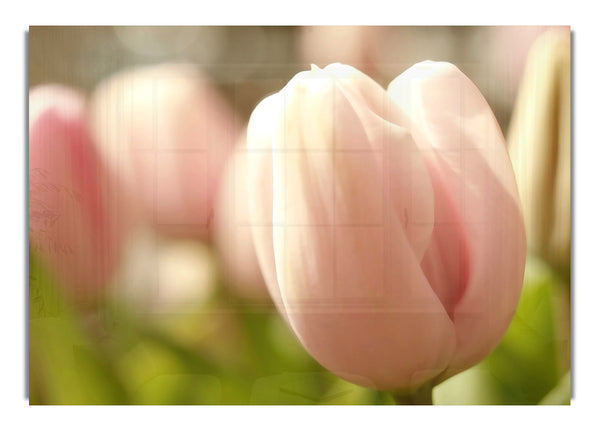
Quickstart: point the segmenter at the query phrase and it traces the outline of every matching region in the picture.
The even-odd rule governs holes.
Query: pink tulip
[[[88,131],[86,104],[83,95],[71,89],[56,85],[46,85],[31,90],[29,96],[29,233],[32,250],[40,256],[74,297],[82,301],[92,300],[100,293],[112,274],[118,258],[121,230],[114,210],[119,204],[119,196],[101,161]]]
[[[161,232],[176,235],[189,235],[206,238],[213,216],[213,207],[223,170],[228,156],[239,133],[234,115],[210,83],[192,65],[178,64],[163,64],[124,71],[102,82],[95,91],[92,103],[92,127],[102,152],[124,188],[130,189],[142,208],[146,221]]]
[[[246,149],[246,138],[245,133],[230,158],[225,171],[215,211],[214,232],[213,236],[220,256],[223,268],[234,291],[242,297],[254,301],[269,301],[269,296],[258,262],[252,238],[252,226],[249,219],[248,194],[248,185],[246,177],[246,169],[248,155]]]
[[[434,384],[480,361],[496,346],[512,319],[520,293],[525,261],[525,238],[520,205],[510,162],[495,117],[474,84],[451,64],[426,62],[415,65],[393,81],[388,93],[368,77],[350,66],[336,64],[298,74],[278,93],[262,101],[252,114],[248,127],[248,174],[250,214],[258,259],[271,294],[287,322],[307,350],[325,367],[349,381],[382,390],[411,391],[424,384]]]

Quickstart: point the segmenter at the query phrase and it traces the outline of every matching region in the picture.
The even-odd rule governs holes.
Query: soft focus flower
[[[187,313],[195,311],[205,303],[216,285],[217,269],[215,255],[208,245],[198,240],[175,238],[164,238],[149,229],[142,228],[134,231],[122,257],[124,262],[116,276],[119,287],[118,296],[138,310],[151,314],[154,320],[159,313]]]
[[[122,232],[127,223],[120,219],[115,210],[119,205],[120,196],[100,159],[87,127],[87,112],[86,101],[83,95],[72,89],[56,85],[48,85],[33,88],[29,94],[29,237],[33,251],[39,255],[56,275],[72,296],[83,302],[96,298],[109,279],[117,263]]]
[[[518,90],[519,84],[522,78],[529,52],[537,38],[551,27],[547,26],[493,26],[488,29],[490,36],[489,40],[485,40],[491,47],[486,51],[490,58],[487,60],[498,75],[495,78],[496,82],[503,79],[505,83],[503,91],[498,94],[505,97],[504,102],[512,105]]]
[[[223,268],[232,287],[240,296],[249,300],[258,301],[268,300],[269,295],[260,269],[253,244],[248,204],[248,185],[246,175],[247,155],[245,133],[228,161],[215,210],[214,232],[213,237],[220,256]]]
[[[231,346],[236,344],[239,336],[232,313],[220,313],[214,296],[219,283],[219,268],[214,248],[204,241],[192,238],[164,237],[146,226],[135,230],[123,255],[123,262],[115,276],[115,284],[119,288],[114,290],[115,303],[122,305],[128,314],[135,318],[138,323],[159,333],[167,339],[185,348],[191,348],[195,354],[205,354],[216,357],[221,365],[238,360],[241,353]],[[125,362],[133,361],[131,366],[135,368],[138,361],[151,361],[153,370],[157,357],[142,348],[141,353],[137,349],[146,344],[142,341],[128,353]],[[136,369],[135,373],[144,371]]]
[[[92,128],[103,153],[123,187],[132,190],[144,210],[143,215],[149,223],[161,232],[173,235],[189,235],[206,238],[213,215],[213,207],[222,173],[228,156],[238,135],[236,119],[225,102],[207,80],[192,65],[178,64],[163,64],[133,69],[117,74],[102,82],[95,91],[92,103]]]
[[[441,380],[480,361],[497,345],[512,317],[520,294],[525,258],[524,227],[513,173],[495,117],[475,85],[450,63],[421,62],[391,82],[388,95],[376,82],[352,67],[337,64],[297,74],[280,92],[263,100],[253,112],[248,127],[248,176],[250,215],[257,254],[269,290],[286,321],[308,351],[326,368],[352,382],[384,390],[404,391]]]
[[[508,135],[508,144],[523,205],[523,212],[528,240],[528,247],[560,271],[568,274],[570,268],[571,224],[570,185],[571,144],[570,137],[570,38],[569,27],[548,31],[538,39],[532,48],[521,84]]]

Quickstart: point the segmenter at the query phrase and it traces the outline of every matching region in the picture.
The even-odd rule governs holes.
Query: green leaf
[[[30,404],[121,404],[127,402],[127,397],[108,360],[82,327],[79,317],[62,296],[57,283],[48,274],[36,258],[30,255],[29,334],[29,360]]]
[[[494,377],[485,366],[479,364],[443,382],[435,387],[433,391],[433,403],[436,405],[490,405],[502,404],[506,403],[497,387],[497,383]]]
[[[571,393],[571,373],[567,372],[561,379],[556,387],[549,392],[539,403],[541,405],[570,405]]]
[[[476,366],[440,384],[434,390],[434,404],[538,404],[546,394],[554,388],[569,366],[569,308],[567,291],[549,267],[532,256],[528,256],[523,291],[515,316],[500,344],[486,359]]]

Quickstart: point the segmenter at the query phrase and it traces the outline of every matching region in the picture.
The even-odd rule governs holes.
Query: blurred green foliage
[[[391,394],[363,388],[340,379],[323,368],[306,353],[274,308],[258,307],[233,296],[225,286],[219,286],[210,298],[193,313],[160,313],[133,311],[123,302],[110,298],[95,308],[76,309],[60,293],[59,287],[35,256],[31,255],[29,263],[30,276],[29,297],[29,398],[31,404],[253,404],[310,404],[395,404]],[[504,339],[494,352],[481,363],[437,386],[433,394],[434,404],[568,404],[570,400],[569,292],[545,265],[529,257],[522,298],[515,317]]]
[[[274,308],[254,307],[232,297],[225,288],[221,288],[195,313],[172,314],[135,312],[119,301],[109,300],[92,310],[76,310],[60,293],[59,287],[35,256],[30,255],[29,320],[29,390],[30,404],[227,404],[393,404],[393,399],[387,394],[366,389],[341,380],[324,369],[308,355],[289,330]]]
[[[434,404],[516,404],[521,405],[542,404],[570,404],[570,289],[549,267],[533,256],[528,256],[525,273],[523,291],[516,313],[508,330],[500,344],[484,361],[437,386],[434,390]]]

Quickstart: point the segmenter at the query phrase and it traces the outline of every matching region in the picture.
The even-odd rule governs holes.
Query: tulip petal
[[[252,228],[249,217],[248,198],[249,189],[247,177],[248,153],[246,146],[246,131],[227,163],[215,210],[215,217],[213,237],[221,258],[222,264],[235,291],[248,299],[268,301],[268,292],[258,262],[252,238]]]
[[[438,231],[438,224],[455,225],[455,231],[447,235],[460,239],[455,246],[440,247],[427,256],[423,266],[430,280],[439,276],[430,268],[455,265],[451,253],[466,257],[469,266],[461,270],[446,270],[458,284],[465,282],[464,291],[454,297],[453,317],[457,339],[456,354],[449,366],[449,373],[471,366],[487,355],[499,341],[509,324],[517,304],[521,289],[525,258],[525,236],[519,200],[512,169],[505,147],[503,137],[491,110],[475,85],[453,65],[446,63],[423,62],[414,66],[399,76],[390,85],[388,91],[406,115],[410,114],[410,131],[427,161],[436,191],[436,196],[447,196],[449,200],[437,214],[434,235],[443,244],[446,233]]]
[[[397,215],[403,222],[408,239],[419,262],[429,246],[434,223],[434,196],[428,171],[422,156],[406,128],[396,125],[394,121],[401,123],[402,114],[383,89],[372,80],[352,67],[337,64],[328,66],[324,70],[330,72],[336,81],[340,102],[336,103],[335,129],[345,128],[354,138],[340,143],[336,148],[346,150],[353,150],[356,146],[348,146],[349,141],[367,142],[371,148],[381,151],[372,153],[377,157],[378,166],[383,174],[383,180],[389,189],[383,198],[391,200]]]
[[[273,189],[272,142],[279,117],[281,102],[279,94],[275,94],[262,100],[253,111],[248,124],[246,145],[247,149],[247,160],[246,173],[248,184],[248,200],[249,222],[257,258],[263,277],[272,299],[284,319],[288,321],[277,280],[273,247],[273,228],[279,221],[273,218]]]

